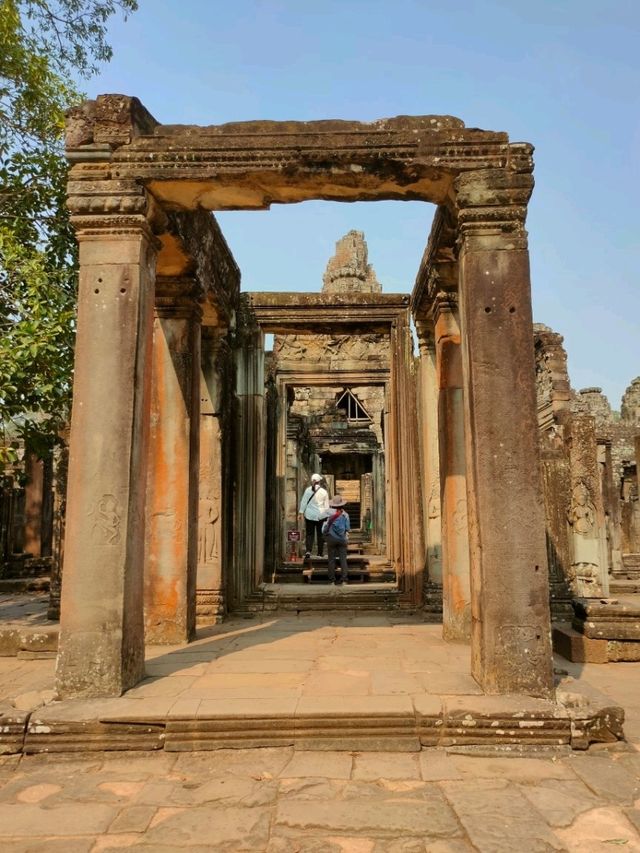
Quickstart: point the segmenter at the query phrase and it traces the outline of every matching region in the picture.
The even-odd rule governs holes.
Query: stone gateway
[[[243,609],[261,594],[266,562],[282,559],[286,529],[265,537],[267,470],[274,472],[286,504],[289,442],[299,443],[281,413],[301,404],[296,391],[308,388],[307,406],[331,385],[336,415],[354,424],[345,453],[358,453],[359,467],[348,471],[321,429],[314,437],[336,480],[359,484],[360,507],[378,514],[373,528],[397,581],[399,607],[416,610],[442,591],[445,636],[471,642],[473,675],[485,692],[553,696],[545,517],[540,464],[526,215],[533,184],[532,148],[498,133],[469,128],[449,116],[396,117],[375,122],[252,122],[200,127],[160,125],[135,98],[105,94],[73,111],[68,120],[69,206],[80,248],[80,287],[57,680],[60,696],[119,696],[143,676],[145,635],[157,643],[189,642],[197,620]],[[422,200],[438,207],[412,296],[382,294],[359,236],[348,234],[328,267],[322,294],[240,294],[240,273],[211,211],[256,209],[308,200]],[[581,537],[575,577],[591,583],[599,506],[573,484],[573,537]],[[265,385],[264,333],[277,335],[279,366]],[[308,335],[323,343],[325,375],[308,374]],[[411,317],[419,337],[419,358],[412,356]],[[383,424],[384,439],[365,423]],[[385,358],[367,358],[379,344]]]

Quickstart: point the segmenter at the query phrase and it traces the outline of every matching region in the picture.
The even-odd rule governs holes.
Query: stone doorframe
[[[285,501],[287,442],[286,428],[287,424],[287,396],[289,388],[315,386],[380,386],[384,389],[386,413],[389,411],[390,377],[390,370],[362,371],[348,371],[333,370],[324,376],[319,376],[317,372],[301,372],[287,371],[279,372],[276,382],[279,415],[277,426],[275,466],[278,507],[285,507]],[[400,599],[401,603],[415,606],[415,594],[419,595],[420,590],[422,565],[418,552],[410,564],[394,566],[401,594]],[[285,520],[279,512],[280,529],[274,552],[276,560],[286,560],[284,546]],[[385,494],[384,508],[385,516],[385,528],[389,527],[389,516],[394,510],[388,495],[386,485],[382,484]],[[385,542],[385,554],[390,560],[394,551],[389,542]],[[395,477],[389,478],[387,474],[384,480],[397,481]],[[388,430],[385,416],[385,435]],[[398,461],[398,453],[393,457]]]
[[[294,384],[365,384],[376,381],[385,385],[387,404],[385,423],[385,461],[389,490],[386,497],[387,517],[387,550],[399,582],[402,605],[415,607],[420,603],[422,592],[422,524],[415,510],[419,503],[418,458],[414,388],[412,377],[412,344],[409,326],[408,295],[385,294],[250,293],[251,307],[257,322],[264,334],[351,334],[355,336],[374,332],[386,335],[389,339],[391,358],[388,370],[332,370],[319,378],[317,368],[297,367],[295,372],[283,372],[279,378],[278,391],[282,411],[286,410],[286,386]],[[285,419],[281,417],[276,473],[279,478],[284,478]]]
[[[447,116],[400,117],[372,122],[247,122],[208,127],[161,126],[135,98],[107,94],[78,107],[68,116],[69,206],[80,244],[80,285],[77,351],[70,454],[67,538],[63,586],[58,682],[61,695],[119,695],[143,675],[143,544],[147,511],[145,491],[151,396],[151,356],[155,276],[190,279],[185,285],[204,314],[224,323],[238,277],[206,211],[268,208],[272,204],[310,200],[423,200],[439,206],[421,276],[427,282],[450,262],[458,263],[467,490],[469,517],[473,673],[486,692],[548,696],[553,692],[543,511],[539,479],[527,238],[524,223],[533,182],[532,146],[510,143],[507,134],[465,128],[461,120]],[[417,287],[412,304],[417,324],[428,320],[428,300]],[[197,322],[196,311],[187,318],[182,304],[180,324]],[[183,441],[182,455],[195,451]],[[400,402],[408,388],[396,390]]]

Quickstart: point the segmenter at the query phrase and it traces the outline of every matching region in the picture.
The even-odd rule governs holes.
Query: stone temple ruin
[[[640,528],[636,465],[640,412],[640,380],[634,380],[617,421],[598,390],[570,391],[561,336],[532,322],[525,218],[533,184],[532,146],[511,143],[506,134],[466,128],[460,120],[444,116],[401,117],[373,122],[248,122],[206,127],[160,125],[135,98],[105,94],[75,110],[68,120],[69,204],[80,247],[80,289],[73,413],[70,437],[57,683],[60,696],[117,696],[142,679],[145,643],[188,643],[198,624],[212,623],[230,613],[304,607],[312,588],[298,586],[306,577],[295,538],[297,501],[312,471],[322,470],[331,490],[346,494],[354,529],[353,574],[366,582],[348,588],[349,606],[388,608],[442,620],[445,639],[471,643],[473,676],[485,693],[553,697],[551,617],[564,623],[553,639],[568,655],[627,660],[638,648],[629,606],[593,605],[613,592],[634,592],[640,580]],[[319,293],[241,293],[239,270],[211,211],[256,209],[308,200],[423,200],[438,206],[412,294],[386,294],[368,262],[365,236],[354,230],[338,241]],[[341,606],[334,592],[308,606]],[[264,353],[267,334],[274,336],[273,353]],[[627,626],[611,637],[611,624]]]

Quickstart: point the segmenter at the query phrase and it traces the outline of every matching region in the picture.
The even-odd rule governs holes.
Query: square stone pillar
[[[525,220],[527,203],[534,183],[531,174],[486,170],[461,174],[455,181],[458,221],[459,289],[463,358],[463,372],[472,605],[472,673],[486,693],[519,693],[548,698],[553,692],[548,577],[538,435],[529,264]]]
[[[446,640],[469,641],[471,634],[471,603],[464,422],[464,405],[461,344],[457,298],[454,293],[441,292],[436,295],[433,310],[435,322],[435,339],[437,360],[439,444],[442,526],[443,635]]]
[[[26,554],[34,558],[43,557],[42,548],[44,494],[45,479],[44,470],[44,462],[32,452],[28,452],[25,461],[25,470],[27,481],[24,488],[25,522],[24,544],[23,549]]]
[[[571,531],[570,541],[572,588],[575,596],[600,598],[608,595],[609,585],[605,519],[599,465],[595,418],[588,414],[574,413],[568,422],[564,432],[569,452],[571,488],[568,521]]]
[[[221,338],[220,333],[213,329],[203,329],[200,377],[200,431],[199,476],[198,550],[197,567],[197,596],[196,603],[198,624],[213,624],[221,619],[225,611],[225,579],[223,575],[223,557],[225,552],[223,538],[225,528],[223,490],[222,436],[220,409],[221,385],[217,362]]]
[[[420,507],[419,476],[418,472],[419,462],[416,407],[415,380],[413,373],[413,348],[407,313],[399,316],[391,323],[390,336],[391,370],[388,399],[389,410],[385,425],[385,449],[389,480],[389,488],[386,499],[391,508],[390,523],[387,529],[389,553],[397,574],[403,602],[410,606],[421,604],[423,599],[424,539]]]
[[[232,606],[241,605],[263,580],[264,566],[266,471],[264,336],[258,326],[253,324],[253,318],[245,303],[239,313],[238,323],[237,348],[235,353],[236,375],[237,419],[234,441],[235,482],[233,516],[234,539],[233,544],[233,571],[229,590]]]
[[[157,284],[153,338],[153,359],[149,464],[147,491],[148,522],[146,540],[145,595],[145,635],[147,643],[173,644],[191,641],[195,631],[196,587],[199,417],[200,325],[201,311],[192,294],[193,284],[189,279],[158,279]]]
[[[57,667],[57,690],[62,697],[118,696],[144,676],[143,589],[145,501],[149,415],[155,262],[157,246],[143,216],[119,216],[111,229],[108,216],[96,222],[84,216],[77,225],[80,248],[79,298],[68,480],[66,532],[61,608],[61,626]]]
[[[433,323],[429,321],[416,321],[419,349],[417,395],[419,420],[418,429],[421,467],[420,476],[426,550],[425,591],[428,596],[428,590],[434,585],[442,587],[441,510],[439,461],[438,386],[436,371],[436,356]]]

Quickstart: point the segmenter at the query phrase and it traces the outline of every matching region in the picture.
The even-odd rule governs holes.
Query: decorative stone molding
[[[534,183],[532,173],[532,146],[522,146],[528,150],[528,170],[517,172],[493,169],[461,173],[454,182],[455,198],[458,226],[457,248],[476,249],[507,250],[527,248],[527,234],[525,227],[528,202],[532,192]]]
[[[571,392],[567,368],[567,356],[563,344],[563,337],[548,327],[541,324],[534,324],[534,336],[538,417],[539,430],[543,433],[553,431],[561,421],[569,416],[570,410]]]

